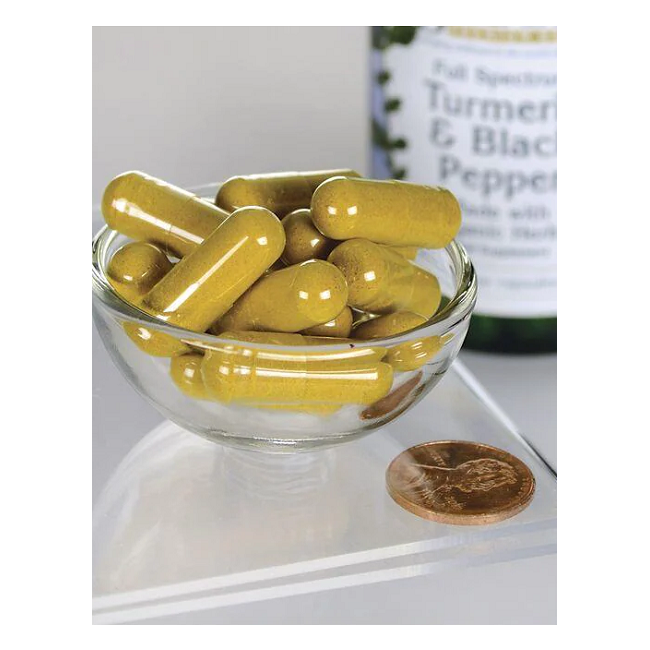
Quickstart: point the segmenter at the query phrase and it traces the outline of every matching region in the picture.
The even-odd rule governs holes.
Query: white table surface
[[[554,624],[556,619],[556,555],[540,557],[382,583],[191,613],[144,622],[171,624],[418,624]],[[517,428],[552,465],[556,468],[556,355],[510,357],[463,351],[460,357],[510,418]],[[93,501],[121,460],[141,438],[164,419],[125,382],[110,360],[97,334],[93,332]]]

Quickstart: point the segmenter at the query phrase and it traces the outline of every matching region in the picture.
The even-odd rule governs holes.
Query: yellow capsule
[[[244,331],[229,331],[219,334],[220,338],[231,339],[236,341],[287,347],[304,346],[319,346],[348,344],[349,347],[343,350],[314,352],[291,350],[281,350],[276,352],[292,360],[296,358],[306,358],[310,361],[320,362],[324,361],[337,363],[348,362],[357,363],[361,360],[372,360],[381,361],[387,352],[381,347],[356,347],[354,339],[346,338],[304,335],[296,333]]]
[[[226,403],[233,402],[284,404],[371,404],[390,392],[393,373],[391,365],[377,361],[374,355],[365,353],[357,358],[349,355],[348,351],[327,353],[316,352],[312,354],[298,351],[246,347],[245,342],[235,341],[230,345],[206,352],[201,370],[204,383],[208,391],[214,398]]]
[[[287,214],[282,220],[286,236],[286,245],[281,259],[288,265],[296,264],[313,259],[326,259],[333,248],[338,243],[323,236],[312,223],[309,209],[300,209]]]
[[[430,360],[442,348],[442,342],[440,336],[431,336],[388,347],[385,361],[398,371],[409,371],[419,368]],[[428,320],[412,312],[403,311],[389,314],[365,321],[355,328],[353,333],[356,339],[369,340],[387,337],[407,332],[425,323]]]
[[[126,321],[122,324],[124,330],[134,344],[142,351],[152,356],[159,357],[172,357],[190,352],[192,349],[173,336],[141,325],[130,321]]]
[[[303,334],[307,335],[327,337],[348,338],[352,329],[353,317],[351,309],[346,306],[335,318],[325,323],[302,330]]]
[[[102,213],[107,224],[112,228],[136,240],[146,240],[156,244],[168,255],[181,258],[194,250],[228,217],[229,213],[187,191],[137,171],[131,171],[118,176],[111,181],[105,190],[102,201]]]
[[[345,279],[339,270],[328,262],[320,260],[311,260],[301,264],[295,265],[267,274],[254,284],[215,325],[214,331],[237,330],[254,330],[284,332],[297,332],[312,326],[328,322],[337,316],[345,307],[348,295]]]
[[[309,360],[337,360],[337,362],[349,362],[353,364],[358,363],[359,360],[364,359],[379,361],[385,360],[387,352],[385,348],[379,346],[367,347],[358,347],[358,340],[350,338],[327,337],[319,336],[303,336],[307,345],[319,346],[328,345],[339,345],[343,343],[347,343],[349,347],[342,351],[333,352],[308,353]]]
[[[154,316],[173,325],[198,332],[204,332],[212,323],[223,315],[233,304],[280,256],[285,244],[284,230],[276,216],[264,208],[250,207],[237,210],[227,219],[192,253],[183,258],[152,290],[143,297],[140,308]]]
[[[293,346],[302,346],[307,345],[305,337],[300,334],[295,333],[275,332],[241,331],[225,331],[218,335],[223,339],[231,339],[236,341],[275,345],[288,347]]]
[[[458,233],[461,223],[461,210],[458,202],[452,193],[445,189],[395,181],[380,181],[358,178],[333,178],[322,183],[313,194],[311,205],[312,219],[318,230],[331,239],[343,240],[361,238],[388,245],[430,248],[441,248],[449,244]]]
[[[204,385],[200,370],[203,359],[203,355],[199,353],[190,353],[172,357],[170,364],[170,374],[177,387],[187,396],[196,399],[210,399]]]
[[[170,271],[173,265],[159,247],[147,242],[130,242],[118,249],[112,256],[106,270],[106,276],[113,289],[128,301],[135,304],[159,281]]]
[[[414,246],[394,246],[393,249],[394,250],[402,255],[406,259],[411,260],[415,260],[419,251],[418,247]]]
[[[207,400],[212,399],[205,388],[200,369],[204,354],[194,353],[180,355],[171,359],[170,372],[172,379],[178,388],[187,396],[194,399]],[[244,405],[254,408],[261,408],[272,410],[292,411],[326,415],[332,414],[340,409],[340,405],[334,404],[263,404],[247,403]]]
[[[144,242],[131,242],[118,249],[113,255],[106,270],[107,279],[116,291],[128,301],[136,306],[140,304],[142,297],[170,271],[173,266],[164,253],[155,245]],[[126,334],[137,347],[151,356],[162,357],[170,357],[190,351],[188,347],[172,336],[151,329],[130,321],[125,321],[122,326]]]
[[[369,340],[388,337],[407,332],[426,323],[427,319],[415,313],[406,311],[396,312],[377,317],[371,318],[362,322],[355,326],[353,334],[355,338],[363,340]]]
[[[353,308],[377,314],[383,314],[395,311],[411,311],[429,319],[435,312],[441,300],[440,286],[436,277],[406,259],[390,247],[377,244],[364,239],[352,239],[339,244],[327,259],[341,270],[348,284],[348,304]]]
[[[254,205],[265,207],[281,217],[297,209],[304,208],[309,208],[312,195],[317,187],[324,181],[335,176],[358,177],[359,173],[348,169],[331,170],[306,172],[289,172],[240,176],[233,177],[224,182],[218,192],[215,203],[223,209],[230,211],[240,207]]]

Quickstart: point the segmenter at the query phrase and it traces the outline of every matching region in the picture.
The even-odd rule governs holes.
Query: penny
[[[414,446],[398,455],[390,464],[386,473],[386,481],[389,494],[398,504],[410,512],[426,519],[448,524],[467,525],[478,525],[495,523],[514,516],[526,508],[532,500],[535,489],[535,479],[529,468],[520,460],[506,451],[484,444],[466,441],[434,441]]]

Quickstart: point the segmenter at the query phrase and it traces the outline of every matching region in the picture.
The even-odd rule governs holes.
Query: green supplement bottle
[[[462,211],[462,225],[458,238],[467,249],[477,269],[479,289],[477,305],[465,343],[466,347],[495,352],[528,353],[556,351],[557,310],[556,297],[556,216],[557,32],[555,27],[372,27],[372,106],[373,176],[446,187],[459,199]]]

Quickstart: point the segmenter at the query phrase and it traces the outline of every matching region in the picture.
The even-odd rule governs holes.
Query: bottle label
[[[557,150],[556,28],[524,27],[420,27],[410,45],[395,44],[375,54],[375,74],[384,74],[383,84],[374,86],[373,104],[380,102],[384,109],[384,137],[391,170],[400,170],[406,181],[446,186],[460,199],[464,221],[459,237],[475,265],[480,286],[476,313],[500,317],[548,317],[556,315],[556,224]]]

